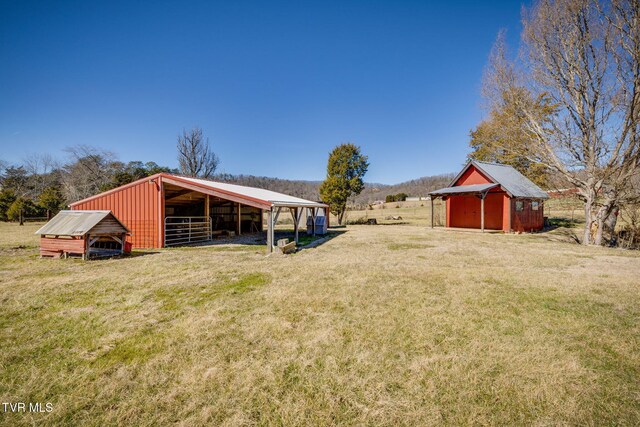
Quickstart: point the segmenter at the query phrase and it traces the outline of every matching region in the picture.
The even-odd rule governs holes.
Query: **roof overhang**
[[[303,200],[297,201],[288,201],[266,200],[261,199],[211,186],[201,184],[178,176],[162,174],[162,182],[213,196],[261,209],[269,209],[273,207],[302,208],[306,207],[311,208],[327,208],[328,204]]]
[[[432,197],[441,197],[452,196],[471,195],[482,196],[486,195],[489,191],[497,187],[500,187],[500,184],[492,183],[488,183],[486,184],[477,184],[460,186],[448,187],[433,191],[428,194]]]
[[[249,197],[242,195],[221,190],[215,189],[179,178],[181,177],[164,175],[162,178],[162,182],[188,189],[212,196],[217,197],[261,209],[268,209],[272,206],[270,202]]]
[[[318,208],[327,208],[330,206],[329,205],[322,203],[311,202],[307,203],[302,203],[282,202],[275,201],[271,203],[273,207],[280,207],[295,208],[299,207]]]

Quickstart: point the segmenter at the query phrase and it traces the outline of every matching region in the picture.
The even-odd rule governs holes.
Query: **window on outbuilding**
[[[537,201],[532,201],[531,204],[531,209],[536,211],[539,210],[539,202]]]
[[[523,211],[524,207],[524,202],[520,200],[519,200],[515,202],[515,205],[516,211]]]

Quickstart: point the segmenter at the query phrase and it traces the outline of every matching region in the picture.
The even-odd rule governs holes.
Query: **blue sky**
[[[47,152],[64,161],[64,147],[85,143],[115,152],[121,160],[154,161],[162,165],[177,166],[175,143],[180,129],[201,126],[221,159],[220,172],[316,180],[324,178],[328,151],[343,141],[358,144],[370,160],[368,182],[395,183],[422,176],[457,171],[468,153],[469,131],[482,119],[480,83],[487,56],[499,30],[506,27],[511,44],[517,44],[520,31],[520,1],[463,1],[453,2],[395,1],[251,2],[247,1],[89,2],[33,2],[17,0],[0,0],[0,159],[18,164],[28,153]]]

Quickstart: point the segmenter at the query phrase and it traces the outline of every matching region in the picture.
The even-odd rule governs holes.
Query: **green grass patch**
[[[578,219],[574,219],[561,217],[557,217],[551,218],[549,220],[550,225],[553,227],[574,228],[583,225],[584,221],[579,221]]]
[[[163,334],[152,329],[148,328],[135,335],[128,336],[120,341],[116,342],[112,349],[103,353],[96,359],[94,363],[100,366],[110,366],[122,364],[132,364],[136,363],[141,364],[145,362],[165,349],[165,342]]]
[[[298,246],[305,246],[311,243],[324,237],[325,236],[321,236],[317,235],[316,236],[303,234],[305,235],[300,235],[298,241]]]
[[[217,278],[210,283],[202,284],[191,284],[187,283],[178,285],[166,286],[159,288],[154,291],[154,298],[160,303],[163,310],[175,312],[176,311],[181,311],[189,307],[198,307],[214,301],[217,299],[226,295],[236,295],[245,293],[256,289],[269,283],[271,279],[269,275],[262,273],[250,273],[237,276]]]

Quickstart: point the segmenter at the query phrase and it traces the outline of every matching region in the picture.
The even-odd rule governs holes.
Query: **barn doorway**
[[[230,237],[253,233],[259,233],[263,231],[263,213],[262,209],[257,208],[170,184],[164,184],[164,240],[165,246],[173,246],[205,242],[220,237]]]
[[[450,227],[459,228],[481,228],[481,198],[475,195],[463,195],[459,196],[453,196],[449,197],[451,214],[450,219]],[[484,228],[491,230],[498,230],[502,229],[503,217],[503,195],[500,193],[488,193],[485,198],[485,221]]]

